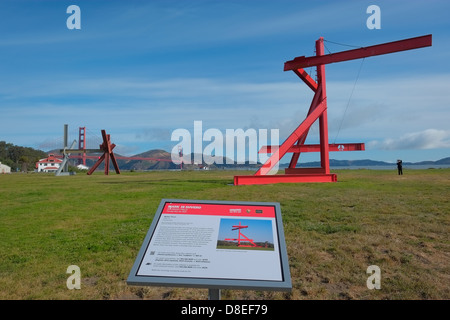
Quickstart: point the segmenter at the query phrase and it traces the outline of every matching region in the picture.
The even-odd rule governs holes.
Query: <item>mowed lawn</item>
[[[338,170],[338,183],[261,185],[257,186],[231,186],[235,172],[225,171],[203,171],[124,173],[107,176],[101,174],[58,177],[45,174],[22,174],[0,175],[0,299],[207,299],[207,289],[201,289],[127,286],[126,280],[161,198],[280,202],[281,206],[293,287],[292,292],[222,290],[222,299],[450,299],[450,245],[449,241],[450,221],[450,169],[429,169],[425,170],[405,170],[404,176],[397,176],[396,171],[366,170]],[[79,265],[81,273],[81,290],[69,290],[66,285],[67,269],[71,265]],[[368,290],[366,283],[369,276],[366,272],[369,265],[378,265],[381,271],[381,290]]]

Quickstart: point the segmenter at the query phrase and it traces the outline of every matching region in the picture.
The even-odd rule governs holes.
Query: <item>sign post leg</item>
[[[220,289],[208,289],[209,291],[208,299],[211,300],[221,300],[221,293]]]

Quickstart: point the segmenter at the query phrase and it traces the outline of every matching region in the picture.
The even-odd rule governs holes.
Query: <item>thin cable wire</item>
[[[332,55],[332,53],[325,44],[324,42],[324,46],[330,55],[331,53]]]
[[[328,40],[324,39],[325,42],[333,43],[334,44],[348,47],[359,48],[364,48],[361,46],[357,46],[346,44],[335,42]]]
[[[340,132],[345,116],[351,100],[358,80],[360,75],[365,58],[363,58],[361,62],[360,67],[351,92],[350,96],[348,101],[342,118],[336,135],[334,140],[333,144],[335,143],[338,136]]]
[[[103,139],[103,138],[99,136],[91,130],[88,128],[86,128],[86,132],[84,133],[88,136],[85,136],[86,142],[86,148],[90,148],[94,149],[99,147],[98,146],[102,143]]]

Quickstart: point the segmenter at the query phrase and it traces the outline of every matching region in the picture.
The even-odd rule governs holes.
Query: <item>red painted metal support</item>
[[[102,134],[103,142],[100,146],[100,149],[104,152],[103,154],[94,165],[88,172],[89,173],[86,174],[91,175],[104,160],[105,162],[105,166],[104,171],[105,175],[109,175],[109,171],[110,159],[113,164],[114,167],[117,174],[120,174],[120,170],[114,154],[112,150],[114,149],[116,145],[111,143],[109,134],[108,133],[107,135],[105,130],[101,130]]]
[[[247,185],[264,184],[287,183],[307,183],[330,182],[336,182],[337,178],[336,174],[314,173],[306,173],[301,174],[290,174],[268,175],[262,175],[258,176],[254,175],[240,176],[234,176],[234,185]]]
[[[262,166],[255,174],[256,176],[268,174],[272,169],[279,161],[298,140],[311,126],[321,115],[325,111],[326,107],[325,101],[322,101],[308,116],[299,126],[272,155]]]
[[[341,144],[329,144],[329,152],[355,151],[362,151],[366,149],[364,143],[343,143]],[[291,146],[288,150],[289,153],[314,152],[320,152],[320,144],[313,144],[307,145],[303,144],[299,145],[298,144]],[[263,146],[259,151],[259,153],[271,153],[276,152],[274,151],[280,147],[278,146]]]
[[[426,47],[431,46],[432,44],[432,34],[428,35],[412,38],[361,48],[335,53],[325,55],[320,57],[316,56],[308,57],[302,56],[286,62],[284,67],[284,71],[292,70],[294,71],[300,68],[304,68],[321,65],[358,59],[374,56],[387,54]]]
[[[298,182],[333,182],[337,181],[336,175],[330,173],[329,156],[329,151],[357,151],[366,149],[363,143],[351,144],[329,144],[328,137],[327,103],[325,69],[325,64],[345,61],[386,54],[425,47],[432,45],[432,35],[418,37],[331,54],[324,55],[324,38],[319,38],[316,42],[316,56],[308,57],[302,56],[286,62],[284,66],[285,71],[291,70],[304,81],[307,86],[315,93],[306,118],[280,146],[262,148],[260,152],[272,154],[269,158],[253,176],[234,176],[234,185],[262,184]],[[317,168],[296,168],[301,152],[320,152],[321,167]],[[318,119],[319,123],[320,145],[305,145],[306,138],[312,124]],[[293,153],[289,166],[284,175],[269,175],[277,164],[287,153]],[[307,67],[316,67],[317,77],[317,82],[303,69]]]
[[[330,174],[329,157],[328,129],[327,111],[325,105],[325,109],[322,113],[319,118],[320,147],[321,167],[325,170],[324,174]],[[321,87],[319,99],[320,101],[324,101],[326,104],[326,88],[325,65],[317,65],[317,75],[318,81]],[[318,57],[324,56],[324,47],[323,40],[322,36],[316,43],[316,53]]]

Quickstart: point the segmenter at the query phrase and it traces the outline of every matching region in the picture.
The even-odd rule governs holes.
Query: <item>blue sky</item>
[[[84,126],[99,136],[101,128],[110,133],[119,154],[132,155],[157,147],[170,151],[178,142],[171,141],[171,133],[180,127],[193,132],[194,121],[203,120],[203,129],[216,128],[225,133],[225,129],[279,129],[281,142],[304,120],[312,97],[312,92],[294,73],[283,71],[284,62],[302,55],[313,56],[315,39],[324,36],[329,53],[350,49],[332,42],[365,46],[433,33],[432,47],[326,66],[328,102],[329,142],[365,142],[366,152],[331,153],[333,159],[371,159],[393,162],[400,158],[406,161],[436,160],[450,156],[450,64],[448,59],[450,50],[450,1],[286,1],[243,0],[113,1],[59,1],[1,0],[0,9],[0,139],[11,143],[38,148],[52,145],[61,140],[64,124],[69,124],[71,140],[76,139],[77,127]],[[381,8],[381,30],[370,30],[366,27],[367,7],[373,3]],[[81,30],[68,30],[66,8],[74,3],[81,8]],[[318,138],[317,128],[313,127],[307,142],[316,143]],[[307,154],[305,160],[318,160],[318,154]]]

